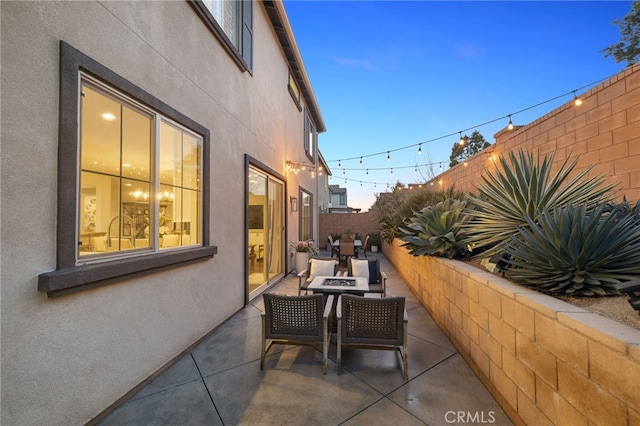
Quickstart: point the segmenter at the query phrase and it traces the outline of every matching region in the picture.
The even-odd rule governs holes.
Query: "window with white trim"
[[[81,76],[80,140],[80,193],[78,221],[79,246],[78,257],[80,261],[117,255],[142,250],[158,251],[197,244],[201,241],[201,203],[202,137],[87,76]]]
[[[211,31],[221,42],[223,46],[234,58],[240,66],[248,71],[252,71],[253,25],[253,0],[190,0],[191,5]]]
[[[63,41],[60,41],[60,100],[58,156],[58,185],[55,239],[56,247],[55,269],[38,274],[38,289],[52,298],[211,258],[217,253],[217,247],[210,244],[208,217],[210,208],[208,192],[210,171],[206,159],[209,155],[210,131],[206,128]]]
[[[310,117],[308,109],[305,108],[304,125],[304,141],[303,141],[305,152],[308,158],[315,164],[315,154],[317,138],[317,133],[314,125]]]

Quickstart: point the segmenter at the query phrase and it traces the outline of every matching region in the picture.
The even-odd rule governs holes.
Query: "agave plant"
[[[576,207],[570,203],[561,207],[556,207],[552,210],[543,209],[536,222],[527,216],[527,227],[518,228],[519,238],[513,237],[505,248],[508,258],[509,278],[518,283],[547,292],[587,296],[620,294],[613,284],[640,278],[640,224],[623,204],[611,208],[603,204],[591,210],[586,203]]]
[[[470,201],[476,208],[473,219],[466,226],[468,237],[465,241],[472,250],[483,248],[487,249],[483,255],[501,252],[519,227],[527,227],[531,223],[535,223],[541,211],[570,203],[584,204],[588,210],[606,201],[615,185],[604,185],[605,178],[601,175],[585,178],[592,167],[587,168],[570,178],[578,160],[577,158],[570,163],[568,157],[552,177],[551,171],[555,155],[545,156],[542,162],[534,162],[533,154],[520,151],[517,156],[512,151],[509,155],[510,164],[501,156],[499,160],[502,170],[482,177],[484,185],[479,188],[479,196],[470,196]]]
[[[454,258],[468,254],[466,247],[461,241],[463,231],[458,225],[468,222],[470,216],[466,212],[466,201],[447,199],[432,206],[426,207],[407,220],[405,226],[400,226],[399,230],[404,235],[400,238],[405,243],[401,245],[410,249],[409,253],[415,256],[426,255]]]

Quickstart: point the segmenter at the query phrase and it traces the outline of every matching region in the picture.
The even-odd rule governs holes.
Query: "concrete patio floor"
[[[405,296],[409,322],[409,381],[403,381],[397,355],[390,351],[346,349],[343,353],[343,373],[337,376],[335,335],[329,350],[328,374],[322,375],[322,353],[320,347],[275,345],[268,355],[264,371],[260,370],[262,296],[257,298],[218,328],[197,346],[98,423],[102,425],[387,425],[513,424],[490,394],[476,377],[382,253],[368,254],[380,259],[382,270],[388,274],[387,295]],[[290,274],[268,292],[297,294],[297,278]]]

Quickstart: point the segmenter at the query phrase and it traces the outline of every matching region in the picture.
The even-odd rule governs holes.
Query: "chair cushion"
[[[312,280],[317,276],[335,276],[335,269],[337,262],[336,260],[328,260],[310,259],[311,266],[308,280]]]
[[[369,284],[378,284],[380,275],[379,264],[378,259],[372,259],[360,260],[351,258],[348,275],[351,276],[366,277]]]

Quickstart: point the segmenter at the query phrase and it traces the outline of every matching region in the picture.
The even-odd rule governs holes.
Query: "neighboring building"
[[[318,134],[326,129],[281,1],[133,1],[1,2],[2,168],[2,356],[1,423],[6,425],[85,424],[163,367],[293,269],[289,241],[318,237],[318,181],[313,174],[292,174],[285,165],[290,161],[318,165]]]
[[[329,213],[356,213],[361,211],[361,209],[349,207],[347,203],[347,188],[342,188],[338,185],[329,185]]]

